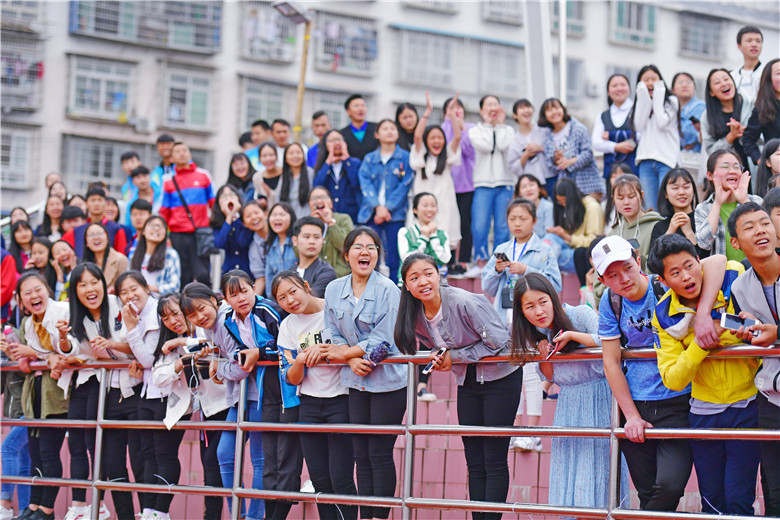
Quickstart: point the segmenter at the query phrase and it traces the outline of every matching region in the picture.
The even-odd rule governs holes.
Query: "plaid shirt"
[[[591,137],[585,125],[572,117],[569,122],[568,132],[564,145],[563,151],[566,158],[577,158],[576,162],[566,170],[561,170],[553,163],[556,149],[552,131],[547,133],[543,144],[545,161],[551,177],[557,176],[561,178],[566,177],[574,180],[580,190],[584,194],[605,193],[605,183],[594,160]]]
[[[715,235],[708,220],[708,216],[714,203],[714,193],[704,201],[697,206],[694,213],[695,219],[697,245],[704,250],[710,251],[710,254],[717,254],[726,255],[726,228],[724,222],[719,217],[717,230]],[[747,199],[760,205],[764,202],[761,197],[749,194]]]

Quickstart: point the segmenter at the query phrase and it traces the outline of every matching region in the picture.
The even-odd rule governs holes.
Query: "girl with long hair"
[[[416,129],[419,125],[420,119],[416,108],[412,103],[405,102],[398,104],[395,115],[395,122],[398,129],[399,137],[398,143],[401,148],[407,151],[411,151],[411,148],[414,142],[414,137]]]
[[[601,341],[598,332],[598,314],[586,304],[574,307],[560,302],[557,289],[540,273],[531,273],[519,280],[515,287],[514,312],[512,331],[512,351],[537,351],[546,359],[551,352],[565,354],[583,347],[601,347]],[[550,463],[550,504],[574,507],[606,507],[608,497],[609,463],[609,439],[554,437],[552,441],[552,451]],[[577,427],[605,428],[610,425],[612,395],[601,360],[559,363],[539,362],[538,370],[544,378],[561,386],[552,426],[568,428]],[[627,472],[624,463],[621,467],[621,496],[626,497],[628,490]]]
[[[520,176],[515,187],[515,198],[522,198],[530,201],[534,204],[536,213],[536,222],[533,230],[536,235],[540,237],[544,237],[548,228],[554,226],[553,213],[553,205],[546,190],[545,186],[536,176],[527,173]]]
[[[602,112],[599,118],[595,120],[591,137],[593,150],[603,153],[603,177],[607,179],[614,163],[627,163],[633,170],[636,168],[635,155],[637,144],[637,136],[632,127],[630,117],[633,105],[631,98],[631,86],[628,77],[620,73],[615,73],[608,78],[606,86],[608,110]]]
[[[181,262],[178,252],[173,248],[167,246],[168,231],[166,222],[161,216],[153,215],[147,219],[140,231],[137,246],[130,262],[130,269],[141,272],[149,287],[152,294],[156,296],[179,290],[181,281],[180,275],[181,271]]]
[[[644,185],[637,176],[630,174],[624,174],[617,178],[612,187],[612,196],[617,214],[607,235],[618,235],[628,240],[636,240],[639,245],[639,254],[641,258],[642,271],[646,270],[646,260],[650,249],[652,231],[655,224],[663,218],[654,210],[645,211],[645,196]]]
[[[325,365],[324,347],[327,340],[324,336],[330,331],[325,325],[324,300],[313,295],[309,286],[296,271],[287,270],[277,274],[272,283],[273,296],[282,309],[289,314],[281,323],[278,338],[278,345],[282,354],[282,378],[292,385],[300,385],[300,422],[312,424],[343,424],[349,422],[349,408],[348,389],[342,384],[340,375],[341,367]],[[316,493],[357,494],[354,478],[354,464],[352,440],[346,435],[319,433],[305,433],[300,436],[303,454]],[[357,520],[357,507],[353,506],[318,504],[317,508],[321,520]]]
[[[631,116],[631,125],[634,131],[642,134],[636,150],[636,160],[638,172],[648,199],[654,203],[657,199],[660,184],[667,171],[677,165],[680,153],[679,101],[667,87],[656,65],[646,65],[639,70],[636,83],[636,96]]]
[[[510,170],[519,178],[525,175],[532,175],[544,188],[548,178],[554,174],[548,169],[544,154],[543,143],[548,130],[537,125],[533,118],[534,108],[529,100],[524,98],[516,101],[513,105],[513,117],[518,125],[518,129],[507,152],[507,159]],[[518,197],[516,185],[515,196]]]
[[[215,247],[225,250],[225,256],[222,267],[222,272],[225,273],[233,269],[241,269],[246,272],[250,272],[249,259],[249,248],[252,238],[252,231],[246,228],[240,216],[240,212],[244,201],[239,191],[232,184],[224,184],[217,192],[215,205],[212,210],[209,224],[214,231],[214,243]]]
[[[57,377],[61,374],[55,370],[65,356],[71,355],[74,346],[66,333],[61,336],[58,323],[68,319],[68,305],[51,300],[52,293],[45,280],[38,272],[29,272],[22,275],[16,283],[16,292],[20,311],[24,315],[19,332],[25,344],[8,344],[5,335],[0,339],[0,347],[15,361],[19,361],[26,375],[22,392],[22,409],[24,417],[30,419],[66,419],[68,410],[68,397],[58,385]],[[27,432],[32,474],[61,479],[63,471],[60,453],[67,429],[46,427],[40,428],[28,427]],[[34,518],[44,520],[54,520],[54,507],[59,488],[55,486],[38,486],[32,485],[29,504],[17,518]],[[20,361],[27,358],[45,360],[53,370],[31,372],[28,364]]]
[[[253,178],[256,170],[247,156],[243,153],[236,153],[231,157],[227,182],[239,191],[241,198],[248,201],[254,199],[255,193],[255,188],[253,182]]]
[[[131,360],[132,352],[127,342],[127,332],[121,317],[121,305],[118,299],[109,293],[104,274],[94,262],[83,262],[73,269],[68,290],[69,308],[69,319],[58,322],[61,338],[69,329],[74,341],[73,353],[66,361],[69,366],[91,360]],[[105,432],[103,438],[103,479],[129,482],[126,462],[128,449],[135,479],[140,482],[143,474],[143,460],[138,432],[121,429],[112,429]],[[104,418],[110,420],[135,420],[138,416],[138,397],[142,388],[142,380],[131,375],[130,369],[114,369],[107,372],[107,392],[105,399]],[[99,398],[100,371],[96,369],[81,369],[77,371],[63,370],[59,386],[70,387],[69,419],[96,420]],[[95,429],[69,428],[68,443],[71,459],[71,478],[87,480],[90,473],[90,460],[94,461],[95,449]],[[129,492],[111,491],[118,520],[130,520],[134,518],[133,500]],[[85,508],[86,490],[73,488],[73,503]]]
[[[60,221],[64,205],[63,199],[55,195],[49,195],[46,201],[42,223],[36,230],[36,236],[47,238],[52,241],[58,240],[63,235],[60,225]]]
[[[553,258],[557,258],[559,268],[561,272],[577,274],[581,286],[585,285],[585,275],[590,268],[587,256],[587,248],[595,237],[602,232],[604,225],[604,213],[599,203],[592,196],[583,194],[571,179],[563,178],[556,183],[554,195],[554,205],[553,214],[554,226],[548,229],[544,239],[550,244]]]
[[[332,281],[325,290],[325,325],[332,333],[332,345],[323,348],[323,355],[330,361],[347,362],[348,366],[341,367],[341,383],[349,389],[349,422],[355,424],[398,424],[402,420],[406,407],[406,370],[402,365],[380,363],[385,356],[399,353],[392,336],[398,310],[399,290],[395,283],[375,270],[381,251],[381,241],[376,231],[363,225],[352,230],[345,239],[343,253],[352,270],[351,274]],[[393,452],[396,435],[352,435],[358,490],[361,495],[393,496],[396,488],[396,475]],[[385,519],[389,517],[389,508],[360,506],[360,516],[364,519]],[[380,141],[387,137],[380,129],[379,133]]]
[[[50,263],[55,273],[56,279],[54,289],[54,297],[55,301],[67,301],[70,276],[71,272],[79,263],[74,248],[67,242],[63,240],[59,240],[52,244]]]
[[[522,384],[522,372],[516,364],[504,363],[476,363],[480,358],[510,354],[511,338],[506,325],[484,295],[479,295],[457,288],[442,285],[435,261],[427,255],[416,253],[404,261],[401,274],[403,283],[393,339],[403,354],[412,354],[424,346],[432,351],[431,355],[436,370],[452,370],[458,385],[457,396],[458,421],[462,425],[511,427],[518,406]],[[474,501],[502,502],[506,500],[509,486],[509,473],[506,454],[509,446],[509,437],[464,437],[463,441],[468,472],[469,497]],[[476,512],[471,513],[474,520],[500,519],[501,513]],[[520,363],[525,355],[516,349],[514,359]]]
[[[268,225],[269,229],[268,236],[265,242],[265,294],[267,298],[271,298],[271,282],[277,273],[287,269],[294,269],[298,262],[292,242],[293,225],[297,219],[297,215],[291,205],[285,202],[279,202],[272,207],[268,214]]]
[[[160,320],[159,339],[155,349],[152,371],[152,380],[157,387],[169,390],[168,396],[174,395],[179,399],[168,399],[163,421],[168,429],[181,420],[187,420],[193,407],[191,402],[193,397],[190,389],[197,382],[197,392],[194,397],[199,401],[200,420],[224,421],[227,416],[227,405],[224,385],[219,385],[209,379],[203,379],[195,375],[193,368],[197,355],[184,350],[193,340],[206,339],[203,331],[191,326],[184,316],[179,305],[180,294],[175,292],[163,295],[158,301],[156,311]],[[222,434],[220,430],[199,431],[200,455],[204,473],[204,485],[214,487],[222,487],[222,480],[216,451]],[[205,507],[203,515],[204,520],[221,520],[222,514],[223,498],[218,496],[204,496]],[[182,400],[190,404],[184,408],[176,402]],[[213,397],[207,400],[201,397],[206,394]]]
[[[98,265],[102,271],[111,292],[114,290],[114,284],[120,273],[124,272],[128,268],[129,262],[126,256],[116,251],[111,245],[109,234],[106,228],[101,223],[93,223],[88,225],[85,231],[84,236],[83,261],[88,262],[92,262]]]
[[[685,168],[672,168],[665,176],[662,182],[657,206],[659,214],[665,219],[656,223],[651,234],[651,244],[663,235],[676,233],[684,236],[696,246],[696,231],[694,211],[699,202],[695,182],[692,175]],[[708,251],[697,249],[700,259],[709,255]]]
[[[426,192],[432,194],[439,204],[438,226],[444,231],[449,239],[451,249],[456,250],[461,238],[461,225],[451,167],[460,164],[460,124],[454,124],[453,139],[448,143],[442,128],[437,125],[426,126],[433,108],[429,95],[426,90],[426,107],[415,132],[408,163],[415,172],[413,191],[415,195]]]
[[[776,58],[767,63],[761,76],[760,85],[753,110],[743,136],[744,151],[755,164],[759,164],[760,154],[759,143],[762,136],[765,143],[776,138],[780,138],[780,59]]]
[[[281,186],[281,182],[282,168],[277,164],[278,152],[275,146],[272,142],[267,142],[259,145],[258,150],[258,155],[261,163],[264,169],[255,173],[252,178],[255,191],[255,197],[264,196],[268,199],[269,204],[272,204],[278,200],[278,196]]]
[[[764,145],[758,165],[756,173],[756,185],[755,194],[761,197],[765,196],[767,191],[770,189],[769,182],[772,177],[776,175],[780,175],[780,137],[769,141]]]
[[[310,211],[308,201],[314,175],[313,170],[306,165],[304,149],[300,143],[292,143],[285,148],[283,159],[281,187],[279,193],[279,201],[288,202],[293,208],[297,217],[308,216]]]
[[[21,274],[24,270],[31,257],[31,249],[34,236],[33,230],[28,221],[24,220],[19,220],[10,225],[10,241],[8,251],[13,257],[16,265],[17,274]]]
[[[56,273],[50,262],[52,244],[47,238],[36,238],[32,241],[30,257],[25,267],[26,271],[33,270],[38,272],[43,276],[52,290],[56,284]]]
[[[544,140],[544,154],[550,174],[547,182],[548,186],[556,181],[552,179],[567,178],[574,180],[578,188],[585,194],[600,200],[605,190],[603,181],[596,165],[590,136],[585,125],[568,114],[566,108],[558,98],[549,98],[541,105],[538,124],[542,127],[550,129]]]
[[[705,96],[706,110],[701,119],[702,153],[707,156],[716,150],[730,150],[738,155],[743,164],[747,164],[747,157],[743,148],[742,137],[752,111],[752,103],[739,94],[730,73],[724,68],[710,70],[706,81],[707,88]]]
[[[252,239],[249,245],[248,250],[249,273],[255,281],[254,284],[256,294],[261,295],[265,294],[265,264],[266,252],[265,248],[266,240],[269,235],[269,230],[266,209],[258,201],[254,200],[246,203],[241,209],[241,219],[247,229],[252,232]]]
[[[58,196],[65,204],[69,198],[67,189],[63,182],[59,181],[55,181],[48,189],[48,196]]]

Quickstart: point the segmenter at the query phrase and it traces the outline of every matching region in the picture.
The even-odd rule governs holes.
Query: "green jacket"
[[[332,266],[336,272],[338,277],[346,276],[352,272],[342,253],[345,238],[354,227],[354,225],[349,215],[341,213],[334,213],[333,217],[336,223],[327,227],[323,247],[320,253],[319,258]]]

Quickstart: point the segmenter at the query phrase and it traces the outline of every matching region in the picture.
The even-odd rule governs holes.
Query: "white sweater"
[[[668,102],[664,105],[665,87],[662,81],[656,82],[654,86],[654,93],[652,99],[645,84],[640,81],[636,89],[636,102],[634,118],[635,131],[643,133],[637,147],[636,158],[637,164],[644,160],[655,160],[673,168],[678,164],[680,152],[680,139],[678,122],[679,102],[675,96],[670,96]]]
[[[514,136],[515,130],[507,125],[492,126],[486,123],[480,123],[468,130],[468,137],[475,151],[475,164],[473,172],[473,183],[475,187],[486,187],[490,188],[502,186],[514,186],[516,179],[509,169],[507,158],[507,152]]]

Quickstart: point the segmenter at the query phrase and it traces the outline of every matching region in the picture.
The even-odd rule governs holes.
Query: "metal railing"
[[[163,485],[100,480],[103,433],[105,429],[165,429],[162,421],[107,421],[103,414],[108,379],[106,370],[129,367],[129,362],[109,361],[91,363],[80,367],[101,369],[100,388],[97,420],[31,419],[3,419],[3,425],[8,426],[96,428],[95,457],[92,470],[94,481],[0,475],[3,482],[91,489],[92,504],[97,504],[100,490],[110,490],[226,497],[232,500],[232,519],[239,519],[241,499],[274,499],[323,504],[369,505],[402,509],[402,519],[411,519],[412,511],[438,509],[523,514],[562,515],[586,518],[640,520],[664,519],[711,520],[713,515],[697,513],[666,513],[634,510],[621,508],[618,499],[620,463],[618,440],[626,437],[624,429],[620,427],[617,400],[612,397],[611,428],[568,427],[489,427],[415,424],[416,410],[416,365],[429,362],[427,356],[419,354],[415,356],[393,356],[382,362],[407,364],[407,403],[406,422],[400,425],[301,424],[237,421],[180,421],[173,429],[196,430],[236,430],[236,441],[233,489],[186,485]],[[608,438],[610,445],[609,495],[607,508],[584,508],[525,503],[505,503],[414,497],[412,491],[415,437],[423,435],[579,437]],[[381,497],[250,489],[241,486],[242,469],[244,457],[244,433],[253,431],[312,433],[316,432],[403,435],[405,442],[400,497]],[[647,439],[693,438],[699,439],[780,440],[780,432],[773,430],[749,429],[676,429],[650,428],[644,433]],[[769,348],[742,345],[713,351],[709,357],[755,357],[780,356],[780,344]],[[549,361],[557,363],[586,360],[601,360],[601,349],[589,348],[570,354],[560,354]],[[649,349],[622,350],[623,359],[655,359],[655,350]],[[241,382],[237,417],[245,417],[246,379]],[[717,515],[718,520],[746,520],[752,517],[729,515]],[[480,362],[508,362],[507,356],[483,358]],[[31,369],[49,370],[43,362],[33,362]],[[20,370],[17,365],[0,366],[0,371]],[[100,509],[92,507],[92,520],[96,520]],[[531,361],[544,361],[538,355]],[[273,361],[258,364],[274,365]]]

